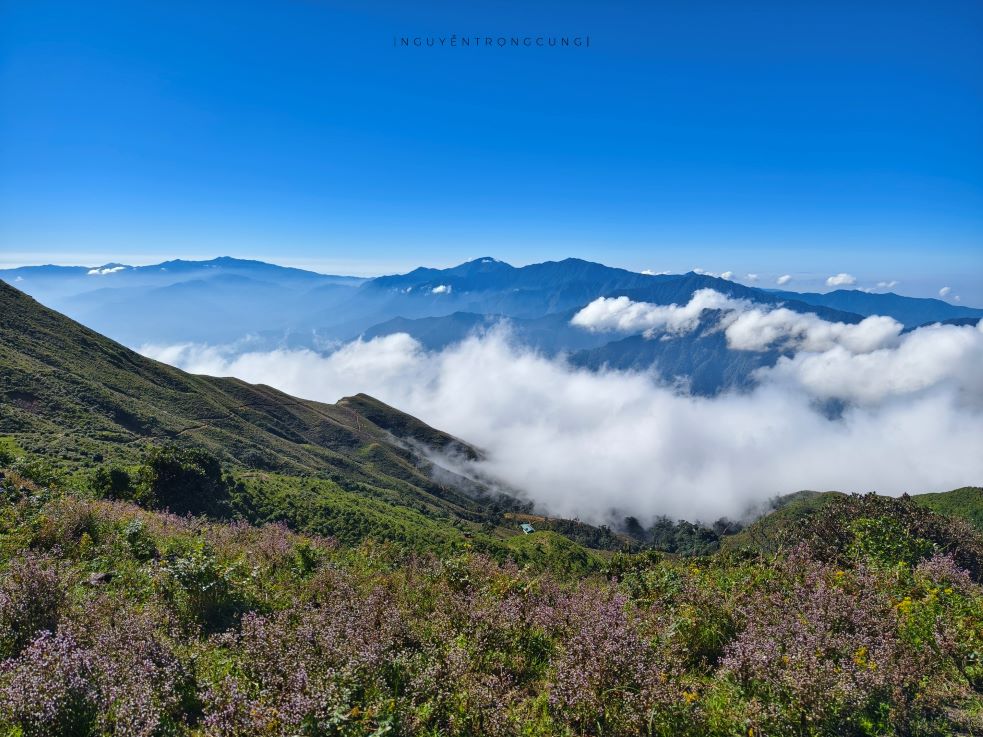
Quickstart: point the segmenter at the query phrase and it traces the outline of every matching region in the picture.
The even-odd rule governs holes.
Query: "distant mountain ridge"
[[[808,293],[763,289],[699,273],[649,275],[574,258],[516,267],[487,256],[445,269],[421,267],[407,273],[370,278],[330,275],[253,260],[221,257],[205,261],[174,260],[139,267],[113,263],[95,267],[44,265],[0,270],[0,278],[44,301],[78,296],[100,290],[167,287],[191,281],[215,286],[218,278],[230,283],[234,277],[310,293],[303,307],[331,306],[332,290],[318,291],[331,286],[359,287],[361,306],[391,312],[403,306],[406,313],[389,314],[387,319],[443,316],[463,311],[533,318],[581,306],[599,296],[625,295],[660,304],[679,303],[699,288],[713,288],[730,295],[765,304],[789,303],[811,305],[826,319],[850,320],[849,315],[888,315],[911,327],[935,321],[983,317],[983,309],[955,305],[936,299],[906,297],[892,293],[871,293],[858,290],[837,290],[827,293]],[[257,285],[242,281],[243,288]]]
[[[574,258],[516,267],[487,256],[445,269],[421,267],[406,273],[366,279],[322,274],[255,261],[224,257],[205,261],[175,260],[137,268],[114,263],[98,267],[37,266],[0,271],[1,278],[76,320],[130,346],[183,343],[234,344],[248,337],[249,349],[305,348],[322,352],[359,337],[370,339],[405,331],[429,350],[440,350],[504,323],[513,341],[549,355],[569,354],[574,364],[587,368],[654,369],[670,382],[681,379],[699,394],[748,385],[749,371],[778,359],[774,351],[755,356],[729,350],[712,330],[655,342],[636,335],[591,333],[569,324],[575,313],[598,297],[622,297],[661,305],[686,304],[699,289],[710,289],[757,304],[815,314],[826,321],[856,323],[872,313],[894,317],[908,329],[935,322],[962,324],[983,318],[983,310],[935,300],[841,289],[825,294],[767,290],[700,273],[649,275]]]
[[[858,290],[840,290],[824,293],[802,293],[783,291],[772,292],[783,298],[792,299],[809,304],[831,308],[866,316],[878,314],[892,316],[907,327],[914,327],[935,322],[941,322],[954,319],[983,318],[983,309],[955,306],[942,300],[931,298],[912,298],[890,293],[870,293]]]

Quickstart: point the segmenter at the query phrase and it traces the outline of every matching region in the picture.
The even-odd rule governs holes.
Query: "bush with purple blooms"
[[[43,631],[54,632],[66,603],[66,594],[58,561],[29,552],[11,561],[0,579],[0,658],[15,656]]]
[[[894,623],[897,615],[890,599],[882,594],[887,584],[864,567],[848,572],[809,559],[800,549],[778,564],[778,574],[741,613],[744,619],[735,638],[728,644],[722,664],[723,672],[737,679],[746,692],[764,705],[761,718],[765,734],[802,733],[832,734],[837,732],[884,734],[900,728],[907,731],[917,710],[915,699],[929,696],[922,684],[935,677],[936,660],[915,649],[906,647]]]
[[[983,595],[974,566],[979,537],[940,518],[906,508],[854,500],[815,519],[816,529],[801,528],[803,544],[776,555],[726,554],[687,559],[651,553],[614,555],[605,574],[579,579],[466,551],[444,556],[413,554],[383,543],[350,548],[276,524],[259,527],[151,512],[121,501],[87,500],[62,491],[3,497],[0,508],[0,736],[279,737],[414,735],[547,737],[649,735],[778,737],[888,735],[927,737],[983,733]]]

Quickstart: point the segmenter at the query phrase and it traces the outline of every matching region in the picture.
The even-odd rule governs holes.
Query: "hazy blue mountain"
[[[233,274],[224,274],[205,279],[192,279],[161,287],[145,288],[132,287],[96,290],[64,299],[61,303],[66,313],[94,330],[110,334],[114,339],[130,345],[138,345],[149,342],[193,342],[225,343],[263,331],[279,329],[293,322],[297,314],[302,313],[304,292],[284,285]],[[338,300],[355,288],[340,284],[331,284],[323,288],[334,291]]]
[[[868,293],[857,290],[836,290],[825,294],[776,291],[772,293],[784,298],[793,299],[809,304],[828,307],[867,316],[876,314],[893,317],[907,327],[911,327],[958,318],[983,318],[983,309],[954,305],[938,299],[906,297],[892,293]]]
[[[487,257],[483,257],[448,269],[419,268],[406,274],[380,277],[372,280],[370,286],[375,289],[402,291],[409,289],[433,289],[442,285],[452,287],[455,291],[474,292],[500,291],[513,289],[537,291],[555,291],[575,285],[581,285],[591,290],[605,292],[610,290],[643,286],[665,277],[648,275],[573,258],[518,267]]]
[[[409,334],[429,350],[439,350],[461,341],[474,334],[480,334],[499,327],[505,328],[512,339],[521,344],[529,346],[549,355],[601,346],[612,340],[610,335],[590,332],[574,326],[569,323],[577,310],[568,311],[532,319],[461,312],[445,316],[410,319],[404,318],[394,318],[374,326],[363,332],[361,337],[368,339],[398,333]]]
[[[406,332],[430,349],[440,349],[506,320],[514,340],[549,354],[572,353],[579,364],[592,367],[647,368],[657,363],[665,376],[688,376],[697,387],[739,386],[761,357],[730,356],[711,333],[655,341],[622,335],[593,334],[568,324],[575,312],[598,297],[627,296],[633,300],[663,304],[685,304],[697,290],[709,288],[756,303],[815,313],[826,320],[854,323],[869,314],[891,314],[906,325],[979,318],[983,311],[932,300],[841,290],[824,295],[764,290],[703,274],[647,275],[573,258],[518,267],[485,256],[448,269],[418,268],[408,273],[368,279],[326,275],[254,261],[222,257],[208,261],[175,260],[140,268],[111,263],[95,268],[47,265],[0,271],[0,278],[86,325],[128,345],[182,342],[233,343],[249,337],[248,346],[256,350],[284,347],[330,351],[342,341]]]
[[[717,316],[707,316],[697,330],[684,334],[657,333],[650,337],[635,335],[612,341],[601,346],[572,353],[569,359],[573,365],[594,370],[612,369],[619,370],[651,371],[663,381],[676,384],[693,394],[711,396],[728,389],[745,390],[754,386],[752,374],[757,368],[773,366],[781,355],[781,351],[738,351],[729,349],[723,332],[715,329]]]
[[[329,275],[253,261],[223,257],[207,261],[174,260],[155,265],[135,267],[115,264],[93,267],[36,266],[0,271],[0,278],[89,327],[131,346],[149,343],[194,341],[207,342],[230,342],[257,332],[283,329],[297,321],[297,317],[342,300],[366,280],[360,278]],[[304,300],[306,295],[317,291],[316,305]]]
[[[108,290],[158,288],[186,282],[204,282],[215,278],[240,277],[256,280],[292,289],[312,289],[320,285],[336,285],[357,286],[366,280],[356,277],[326,275],[300,269],[279,266],[259,261],[222,257],[206,261],[173,260],[146,266],[131,266],[115,263],[94,267],[43,265],[0,270],[0,278],[45,303],[56,302],[90,292],[99,292],[108,296]]]
[[[958,318],[951,318],[939,321],[935,321],[931,323],[926,323],[918,327],[921,327],[938,323],[944,325],[967,326],[975,326],[980,322],[981,318],[979,317],[960,317]]]
[[[652,285],[667,277],[647,275],[576,259],[542,263],[517,268],[490,258],[482,258],[448,269],[417,269],[404,275],[379,277],[366,283],[358,296],[364,299],[376,299],[401,310],[394,315],[413,318],[465,312],[506,315],[512,317],[533,318],[581,307],[596,298]]]

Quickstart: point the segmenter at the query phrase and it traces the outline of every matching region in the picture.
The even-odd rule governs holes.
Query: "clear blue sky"
[[[968,302],[983,303],[983,4],[975,1],[673,2],[330,2],[315,0],[256,2],[0,0],[0,264],[149,262],[170,257],[242,256],[352,273],[378,273],[490,255],[519,264],[572,255],[637,269],[754,272],[766,283],[787,272],[799,288],[819,285],[830,273],[849,272],[864,286],[897,279],[899,292],[930,295],[949,285]],[[393,48],[393,37],[590,35],[591,48]]]

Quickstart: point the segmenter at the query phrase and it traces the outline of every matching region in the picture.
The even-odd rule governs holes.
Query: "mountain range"
[[[234,344],[248,338],[248,349],[303,348],[327,352],[348,341],[407,332],[429,350],[439,350],[505,322],[516,342],[547,354],[568,356],[572,364],[592,369],[610,368],[656,371],[664,380],[685,383],[694,393],[705,394],[752,385],[754,368],[774,364],[781,352],[774,350],[753,354],[730,350],[711,321],[704,319],[699,330],[685,335],[660,334],[657,340],[638,335],[593,333],[571,325],[572,315],[598,297],[622,297],[658,305],[685,304],[699,289],[712,289],[730,297],[770,307],[780,306],[835,322],[855,323],[872,314],[890,316],[909,329],[936,322],[972,323],[983,317],[983,310],[936,300],[842,289],[823,294],[767,290],[700,273],[649,275],[575,259],[516,267],[487,256],[448,269],[418,268],[408,273],[367,279],[322,274],[260,262],[223,257],[207,261],[170,261],[150,266],[105,265],[97,267],[34,266],[0,271],[0,278],[35,297],[41,302],[130,347],[179,343]]]

